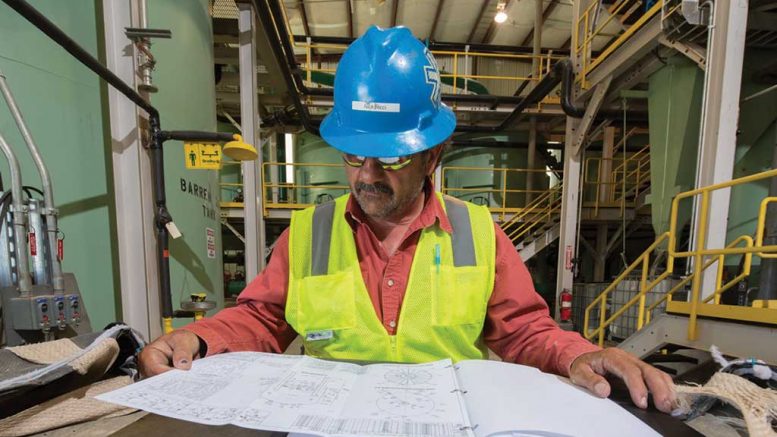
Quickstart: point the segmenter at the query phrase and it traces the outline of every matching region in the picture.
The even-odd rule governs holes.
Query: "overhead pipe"
[[[574,79],[574,73],[571,60],[565,59],[558,62],[554,65],[554,71],[561,70],[562,81],[561,94],[561,106],[566,115],[576,118],[582,118],[585,113],[585,107],[574,105],[573,99]]]
[[[255,11],[264,29],[268,33],[272,28],[277,30],[269,39],[270,46],[274,56],[280,67],[295,109],[305,129],[315,135],[319,135],[319,123],[314,123],[307,109],[300,100],[300,91],[309,95],[311,90],[306,87],[299,76],[291,70],[292,65],[296,70],[296,61],[291,47],[283,23],[282,17],[277,16],[277,3],[273,0],[252,0]]]
[[[457,126],[456,131],[469,133],[472,132],[486,132],[491,133],[504,131],[519,119],[525,109],[530,105],[538,103],[554,89],[561,82],[562,72],[562,60],[554,65],[554,68],[539,81],[536,85],[525,97],[520,99],[520,101],[509,115],[498,125],[486,126]]]
[[[97,74],[134,103],[146,111],[150,115],[158,115],[158,111],[132,88],[124,82],[79,45],[60,29],[38,11],[23,0],[2,0],[9,6],[35,26],[83,64]]]
[[[27,126],[20,110],[7,83],[4,73],[0,70],[0,89],[6,101],[8,107],[27,146],[39,173],[41,179],[44,202],[44,212],[48,236],[49,251],[51,262],[52,284],[55,294],[63,294],[65,287],[61,264],[58,254],[58,236],[57,211],[53,196],[53,187],[49,171]]]

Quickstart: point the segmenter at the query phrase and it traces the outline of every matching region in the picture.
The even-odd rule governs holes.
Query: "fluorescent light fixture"
[[[559,141],[547,141],[547,144],[553,144],[557,145],[562,143]]]
[[[285,166],[286,174],[286,182],[292,184],[294,183],[294,166],[290,164],[294,164],[294,158],[293,135],[290,133],[285,133],[285,160],[286,164],[289,164]]]

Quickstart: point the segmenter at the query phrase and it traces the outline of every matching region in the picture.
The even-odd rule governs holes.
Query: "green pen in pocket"
[[[441,255],[441,249],[439,244],[436,244],[435,247],[434,261],[436,266],[436,271],[438,275],[440,273]]]

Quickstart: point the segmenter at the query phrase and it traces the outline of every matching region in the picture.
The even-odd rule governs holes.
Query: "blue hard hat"
[[[457,121],[452,110],[441,102],[441,84],[439,71],[433,55],[407,28],[401,26],[387,29],[371,26],[365,34],[353,42],[344,53],[337,68],[334,84],[334,108],[325,118],[320,127],[321,136],[330,145],[345,153],[369,157],[389,157],[409,155],[429,149],[441,143],[453,133]]]

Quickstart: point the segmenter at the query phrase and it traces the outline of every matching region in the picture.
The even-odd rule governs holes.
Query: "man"
[[[282,353],[298,334],[302,336],[307,354],[324,358],[375,361],[423,362],[445,358],[456,360],[487,358],[487,346],[507,361],[521,363],[566,376],[600,396],[607,397],[611,388],[602,375],[612,373],[624,379],[636,404],[646,409],[648,388],[659,410],[670,412],[674,396],[670,377],[619,349],[599,349],[575,333],[562,331],[549,316],[547,306],[533,288],[530,276],[510,240],[493,221],[487,209],[434,193],[430,177],[441,159],[442,143],[454,132],[455,114],[440,101],[440,74],[431,53],[405,28],[380,29],[372,27],[349,47],[341,59],[336,76],[334,108],[321,125],[322,138],[342,152],[352,195],[293,214],[290,227],[280,236],[268,266],[240,295],[237,306],[157,339],[141,352],[140,363],[144,375],[158,374],[172,368],[189,369],[194,358],[227,351],[252,350]]]

